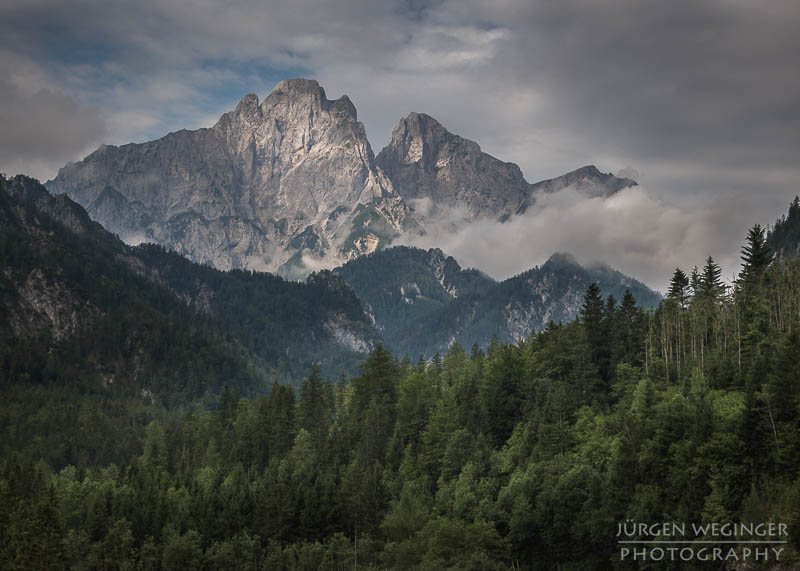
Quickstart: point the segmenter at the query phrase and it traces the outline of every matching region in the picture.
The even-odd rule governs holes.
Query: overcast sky
[[[249,91],[265,97],[280,78],[301,76],[318,79],[331,99],[347,93],[354,102],[376,152],[388,141],[394,124],[411,111],[425,112],[439,119],[450,131],[477,141],[485,152],[519,165],[531,183],[588,164],[636,178],[644,189],[580,212],[560,202],[540,207],[523,232],[531,247],[523,261],[502,260],[494,274],[514,273],[512,266],[545,261],[544,240],[535,228],[561,231],[561,242],[582,260],[601,258],[662,288],[674,262],[689,267],[712,255],[724,264],[727,278],[736,270],[738,249],[750,224],[771,224],[800,189],[800,71],[800,5],[794,0],[680,0],[662,1],[624,0],[492,0],[306,2],[135,0],[3,0],[0,9],[0,171],[50,179],[65,162],[81,158],[100,144],[150,140],[177,129],[209,126]],[[584,235],[587,222],[609,242]],[[473,236],[451,248],[467,252]],[[639,244],[632,232],[646,232],[648,241]],[[569,223],[545,224],[556,216]],[[492,256],[469,261],[491,264]]]

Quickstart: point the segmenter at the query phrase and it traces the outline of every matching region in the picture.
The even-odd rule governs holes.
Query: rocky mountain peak
[[[253,93],[251,93],[244,96],[234,110],[234,115],[240,116],[261,117],[261,111],[259,103],[259,99],[257,95]]]
[[[434,159],[445,147],[467,147],[473,154],[480,153],[479,144],[448,132],[435,118],[423,113],[411,112],[406,118],[402,119],[393,130],[390,144],[384,149],[387,153],[401,151],[403,160],[408,163],[418,163],[422,160],[422,167],[429,173],[437,167]]]
[[[429,143],[439,143],[449,138],[462,138],[448,132],[437,120],[427,114],[415,112],[411,112],[408,116],[400,121],[393,131],[391,140],[406,143],[416,139],[420,139]]]
[[[554,179],[529,186],[517,165],[499,160],[483,152],[475,142],[449,132],[439,121],[424,113],[412,112],[398,123],[387,146],[375,157],[353,104],[346,95],[330,101],[317,80],[296,78],[282,81],[262,101],[255,93],[247,94],[211,128],[177,131],[148,143],[101,147],[78,163],[69,163],[47,187],[52,193],[64,193],[87,209],[91,217],[130,243],[150,241],[172,248],[200,263],[209,263],[221,269],[246,268],[279,272],[288,277],[304,277],[310,268],[378,250],[406,232],[423,232],[427,219],[448,211],[452,219],[467,222],[481,217],[503,220],[522,212],[535,201],[537,192],[553,192],[572,185],[588,195],[606,195],[635,182],[605,174],[590,165]]]
[[[295,109],[308,110],[313,114],[323,112],[331,113],[346,120],[357,121],[357,111],[347,95],[343,95],[335,100],[328,100],[324,88],[315,80],[297,78],[280,81],[262,103],[262,115],[274,114],[276,110],[284,113]]]
[[[498,217],[510,215],[525,197],[528,187],[518,166],[512,163],[506,163],[482,152],[480,146],[475,142],[451,133],[436,120],[428,115],[414,112],[400,121],[393,131],[391,142],[376,156],[376,161],[393,183],[394,190],[406,200],[430,199],[436,208],[459,208],[469,217]]]
[[[152,142],[100,149],[79,163],[66,166],[48,186],[52,192],[64,192],[88,209],[108,229],[131,241],[145,239],[168,246],[202,263],[210,263],[221,269],[240,267],[278,271],[294,258],[294,265],[305,255],[320,258],[335,249],[357,206],[395,195],[391,183],[377,166],[362,123],[358,122],[355,107],[347,96],[331,101],[316,80],[292,79],[280,81],[264,100],[252,93],[244,96],[234,110],[224,114],[213,128],[175,132]]]
[[[534,192],[552,193],[571,186],[580,192],[590,197],[601,196],[608,196],[624,188],[636,186],[637,182],[630,179],[617,177],[610,173],[603,173],[593,165],[588,165],[552,179],[545,180],[530,186]]]

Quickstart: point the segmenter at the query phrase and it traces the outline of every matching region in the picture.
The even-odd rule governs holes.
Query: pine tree
[[[699,280],[699,293],[704,296],[714,300],[718,298],[725,292],[725,286],[721,279],[721,275],[722,271],[719,265],[714,262],[713,258],[709,255]]]
[[[740,281],[747,290],[759,281],[764,272],[771,262],[772,258],[772,252],[766,242],[765,231],[759,224],[755,224],[748,232],[746,245],[741,250],[741,258],[743,265],[739,277]]]
[[[640,348],[640,341],[641,333],[637,327],[638,313],[635,298],[627,288],[617,312],[611,332],[613,347],[613,358],[615,365],[621,362],[635,365]]]
[[[586,336],[591,352],[591,360],[597,367],[602,378],[607,380],[609,373],[609,340],[606,316],[606,310],[600,290],[596,283],[592,283],[587,289],[584,298],[584,303],[580,311],[581,321],[586,332]]]
[[[599,288],[596,283],[592,283],[587,289],[584,298],[584,302],[581,308],[580,313],[581,322],[589,329],[594,330],[599,330],[602,321],[604,309],[603,304],[603,299]]]
[[[690,276],[690,285],[691,295],[694,297],[699,293],[700,289],[700,276],[699,271],[697,266],[694,266]]]
[[[606,304],[605,309],[604,318],[609,326],[610,327],[614,319],[617,309],[617,305],[616,300],[613,295],[610,294],[606,300]]]
[[[310,434],[315,453],[318,454],[323,451],[333,413],[329,387],[322,377],[322,373],[319,365],[315,364],[312,368],[310,376],[305,380],[301,386],[298,414],[298,422],[301,428],[305,429]]]
[[[677,301],[681,307],[685,307],[687,301],[689,296],[690,279],[678,266],[675,270],[671,279],[668,293],[668,297]]]

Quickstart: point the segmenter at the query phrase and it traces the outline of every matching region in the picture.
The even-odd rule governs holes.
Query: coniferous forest
[[[622,522],[783,522],[789,530],[781,561],[799,561],[800,538],[800,264],[790,255],[798,202],[770,233],[754,225],[741,246],[743,268],[732,285],[722,282],[723,270],[710,256],[702,267],[675,269],[666,299],[654,310],[643,310],[629,292],[617,301],[593,285],[586,291],[578,320],[554,324],[516,344],[493,343],[486,349],[452,345],[447,353],[411,361],[378,344],[361,363],[357,375],[334,374],[314,364],[296,388],[275,382],[262,391],[246,391],[248,379],[267,380],[265,371],[235,371],[247,355],[227,340],[217,358],[209,352],[215,340],[202,323],[171,324],[184,344],[173,350],[199,356],[198,376],[209,359],[226,365],[209,371],[220,390],[156,402],[105,386],[87,374],[71,380],[48,364],[48,340],[33,339],[23,347],[3,340],[0,397],[0,567],[4,569],[566,569],[689,568],[680,562],[639,564],[620,560],[616,526]],[[2,253],[16,252],[7,240]],[[224,383],[228,365],[234,382]]]

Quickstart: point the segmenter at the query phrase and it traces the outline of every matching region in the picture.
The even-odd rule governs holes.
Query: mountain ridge
[[[225,383],[247,394],[265,393],[272,381],[298,383],[316,362],[343,372],[353,372],[356,362],[382,340],[349,285],[328,270],[312,274],[305,283],[289,282],[277,276],[239,270],[225,272],[198,264],[154,244],[130,247],[90,219],[84,209],[64,195],[52,196],[37,181],[19,175],[7,181],[0,178],[0,301],[0,371],[8,366],[12,380],[18,367],[33,370],[36,375],[63,377],[65,382],[84,382],[127,394],[138,391],[167,402],[180,402],[181,398],[215,397]],[[24,359],[40,361],[36,368],[24,363]],[[39,371],[47,362],[50,373]]]
[[[592,283],[598,284],[605,295],[620,300],[629,289],[641,307],[648,308],[658,305],[662,296],[641,282],[603,264],[581,265],[570,253],[555,253],[543,264],[499,282],[474,269],[462,269],[456,260],[437,249],[427,250],[398,246],[355,259],[334,270],[353,288],[390,346],[400,354],[406,353],[413,357],[446,352],[454,341],[468,348],[475,344],[485,349],[495,336],[502,342],[516,342],[544,329],[550,321],[567,322],[577,317],[587,288]]]
[[[525,211],[541,192],[554,192],[573,184],[587,196],[607,195],[635,183],[586,167],[549,180],[529,185],[517,164],[504,162],[481,151],[479,144],[449,132],[440,122],[423,113],[412,113],[399,122],[388,145],[375,156],[353,103],[346,95],[330,101],[316,80],[292,79],[280,81],[262,102],[255,94],[246,94],[232,111],[225,112],[213,126],[192,131],[180,130],[153,141],[116,146],[104,145],[77,163],[68,163],[46,186],[53,194],[66,193],[108,229],[129,242],[149,241],[164,245],[200,263],[208,263],[220,269],[241,268],[275,272],[293,279],[304,277],[314,267],[334,267],[350,259],[389,246],[401,236],[424,233],[426,216],[433,220],[442,209],[460,209],[466,222],[486,217],[502,221]],[[415,210],[418,200],[430,201],[432,210]]]

